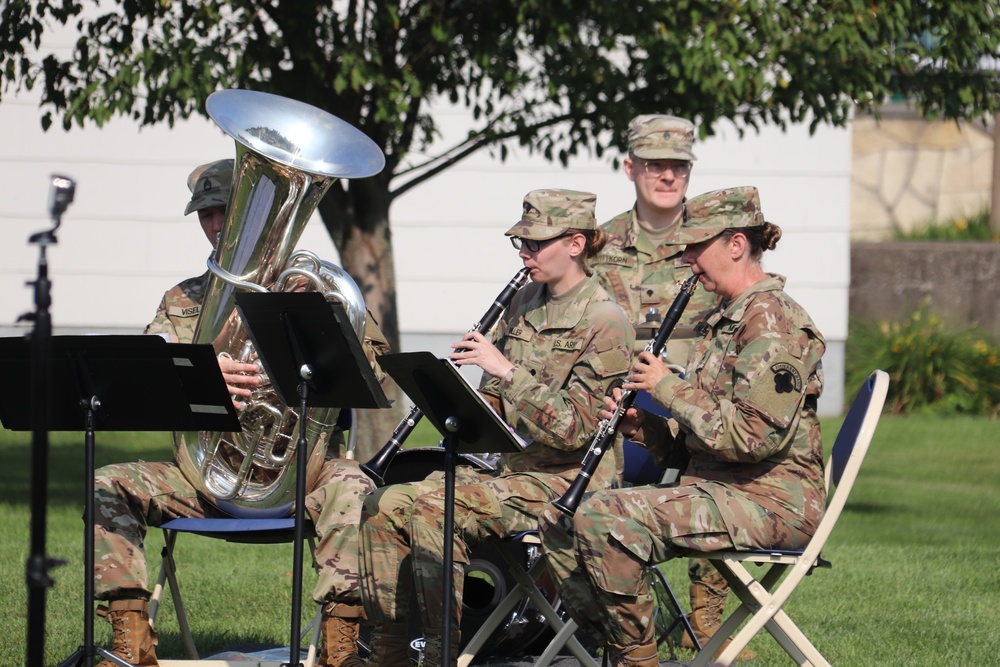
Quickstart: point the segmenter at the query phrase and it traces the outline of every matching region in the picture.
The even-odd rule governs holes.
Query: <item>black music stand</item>
[[[389,408],[389,402],[382,391],[342,305],[330,302],[317,292],[298,293],[238,293],[235,298],[239,314],[265,370],[282,401],[287,405],[299,404],[301,415],[305,415],[308,407],[365,408]],[[300,665],[300,625],[306,467],[300,458],[296,473],[295,523],[290,657],[287,666]],[[306,419],[299,418],[298,452],[307,452]]]
[[[483,399],[477,390],[469,385],[450,360],[438,358],[428,352],[417,352],[380,356],[379,363],[423,412],[442,435],[445,452],[445,476],[443,588],[442,664],[447,666],[450,661],[453,584],[453,560],[454,506],[456,453],[502,453],[519,451],[524,447],[521,441]]]
[[[126,667],[131,665],[102,647],[94,647],[94,467],[95,431],[240,430],[239,421],[211,346],[171,344],[156,336],[65,336],[51,338],[50,392],[46,430],[51,431],[85,431],[85,543],[84,642],[62,665],[91,665],[98,654],[115,664]],[[9,430],[30,430],[30,395],[13,388],[26,386],[29,376],[29,341],[24,338],[0,338],[0,376],[13,380],[0,386],[0,420]]]

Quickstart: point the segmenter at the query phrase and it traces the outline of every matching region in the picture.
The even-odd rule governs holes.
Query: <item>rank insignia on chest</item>
[[[524,327],[522,326],[516,326],[509,329],[505,334],[510,338],[525,341],[531,340],[532,336],[532,332]]]

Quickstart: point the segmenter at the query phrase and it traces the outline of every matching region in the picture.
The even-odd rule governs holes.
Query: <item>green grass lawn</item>
[[[833,665],[984,665],[1000,663],[1000,573],[1000,424],[979,418],[886,417],[882,420],[857,484],[824,555],[833,562],[833,570],[821,570],[801,583],[785,609]],[[179,576],[198,644],[207,652],[244,643],[288,644],[292,545],[234,546],[221,541],[185,536],[178,541]],[[56,433],[51,436],[47,555],[67,560],[67,565],[51,571],[55,582],[46,599],[46,664],[58,665],[83,642],[83,582],[82,525],[84,448],[82,434]],[[5,471],[0,489],[0,524],[7,536],[0,545],[0,666],[23,665],[26,653],[26,593],[24,571],[29,549],[30,434],[2,431],[0,441]],[[98,433],[97,465],[113,462],[170,459],[173,450],[167,434]],[[169,600],[159,623],[161,658],[184,656]],[[793,664],[766,633],[750,643],[759,656],[756,665]],[[683,603],[688,602],[685,563],[677,560],[663,567]],[[152,529],[147,544],[152,579],[158,569],[162,534]],[[424,421],[408,444],[431,447],[439,438]],[[96,640],[106,642],[111,634],[106,622],[96,619]],[[840,421],[824,421],[827,443],[831,443]],[[306,596],[314,582],[306,569]]]

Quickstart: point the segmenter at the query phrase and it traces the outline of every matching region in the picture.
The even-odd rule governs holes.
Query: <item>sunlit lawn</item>
[[[820,570],[801,584],[785,608],[833,665],[986,665],[1000,662],[1000,621],[995,617],[1000,595],[1000,423],[974,418],[883,417],[859,480],[824,555],[834,562],[833,570]],[[245,546],[186,536],[179,541],[180,578],[199,646],[206,652],[245,643],[288,645],[292,546],[288,545]],[[52,433],[46,553],[69,563],[51,572],[55,582],[46,599],[46,664],[59,665],[83,640],[83,583],[82,524],[84,451],[82,434]],[[0,665],[21,665],[25,661],[27,600],[24,574],[29,548],[30,434],[2,431],[0,437],[4,484],[0,488],[0,522],[7,536],[0,543]],[[97,434],[97,463],[170,458],[172,450],[167,434]],[[184,657],[169,601],[159,623],[161,657]],[[792,664],[768,635],[759,636],[751,644],[761,665]],[[683,561],[664,566],[675,590],[686,605],[687,584]],[[152,529],[147,542],[152,577],[158,568],[162,534]],[[425,420],[409,444],[431,446],[438,440]],[[96,624],[97,640],[106,643],[111,631],[100,618]],[[827,443],[832,442],[839,420],[824,422]],[[313,584],[307,570],[306,597]]]

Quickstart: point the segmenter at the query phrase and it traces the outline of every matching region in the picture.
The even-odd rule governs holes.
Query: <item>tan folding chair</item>
[[[691,667],[732,664],[738,655],[761,629],[766,629],[798,665],[830,666],[800,629],[790,619],[783,607],[800,582],[817,567],[830,567],[830,563],[821,558],[821,553],[846,503],[872,439],[884,405],[890,379],[884,371],[876,370],[866,380],[854,401],[837,436],[830,459],[826,467],[827,508],[814,536],[802,551],[770,550],[707,552],[694,552],[689,555],[709,558],[725,578],[741,603],[692,661]],[[748,562],[768,567],[762,577],[754,577],[743,565]],[[729,636],[733,640],[722,654],[713,661],[712,657]]]

